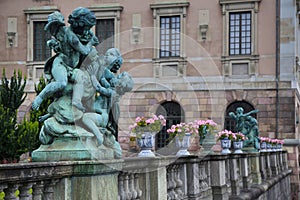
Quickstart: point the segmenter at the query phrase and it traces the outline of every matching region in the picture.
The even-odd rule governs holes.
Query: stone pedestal
[[[226,175],[225,160],[229,157],[216,155],[211,155],[212,160],[210,165],[212,177],[211,180],[211,185],[213,197],[213,199],[218,200],[225,200],[229,199],[229,195],[227,190],[226,179],[225,173]]]
[[[118,175],[120,170],[122,166],[123,160],[105,160],[101,161],[84,161],[74,162],[73,169],[73,174],[71,178],[64,178],[59,181],[53,189],[53,195],[55,200],[97,200],[104,199],[102,200],[114,199],[118,199]]]
[[[252,153],[249,155],[250,161],[250,163],[249,163],[251,167],[252,182],[257,184],[261,184],[262,182],[260,167],[259,161],[260,157],[259,158],[260,154],[258,153]]]
[[[59,137],[55,138],[52,144],[48,145],[42,145],[36,150],[32,152],[32,159],[34,162],[59,161],[68,161],[89,160],[93,160],[114,159],[114,154],[113,149],[105,147],[104,145],[97,147],[94,136],[93,135],[81,137],[77,137],[69,135],[64,135],[64,137]]]

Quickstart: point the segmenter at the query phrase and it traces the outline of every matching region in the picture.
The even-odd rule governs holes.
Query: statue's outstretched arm
[[[72,33],[69,35],[70,39],[70,45],[77,51],[84,55],[88,55],[93,47],[93,45],[97,42],[94,40],[96,40],[94,36],[86,45],[83,45],[75,33]]]
[[[236,119],[236,114],[235,116],[234,112],[229,112],[229,116],[234,119]]]
[[[245,116],[248,116],[255,113],[258,113],[259,110],[253,110],[245,114]]]

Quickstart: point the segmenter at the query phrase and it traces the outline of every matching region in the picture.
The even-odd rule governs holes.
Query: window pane
[[[98,37],[100,44],[99,43],[100,48],[99,49],[99,53],[104,54],[110,48],[114,47],[114,39],[115,31],[114,26],[114,19],[98,19],[96,25],[96,36]]]
[[[179,48],[180,50],[180,16],[169,16],[167,17],[160,17],[160,50],[160,57],[180,56]],[[169,27],[166,30],[165,27]]]
[[[47,40],[51,39],[51,36],[49,32],[44,31],[44,26],[45,26],[47,22],[46,21],[44,22],[34,22],[33,25],[33,60],[36,61],[44,61],[51,57],[51,50],[47,45]]]
[[[249,12],[238,12],[234,13],[230,13],[229,30],[229,49],[230,55],[237,55],[250,54],[251,50],[251,13]]]

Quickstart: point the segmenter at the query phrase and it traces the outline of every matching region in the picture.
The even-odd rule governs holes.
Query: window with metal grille
[[[47,40],[51,39],[51,36],[49,32],[44,31],[44,28],[47,22],[44,22],[38,21],[33,23],[33,60],[36,61],[44,61],[51,57],[51,51],[50,47],[47,46]]]
[[[106,51],[110,48],[114,47],[114,40],[115,28],[115,24],[114,19],[98,19],[96,25],[96,35],[98,38],[100,43],[99,46],[98,50],[100,54],[105,54]]]
[[[163,126],[161,131],[157,134],[156,135],[156,148],[161,148],[165,146],[170,142],[169,140],[169,136],[167,133],[167,129],[171,128],[172,125],[179,124],[183,119],[183,111],[181,107],[178,103],[174,102],[164,102],[166,103],[162,103],[158,108],[156,114],[158,115],[162,115],[165,117],[166,121],[166,126]]]
[[[229,115],[230,112],[232,112],[236,113],[236,109],[239,107],[242,107],[244,109],[244,113],[247,113],[255,109],[254,108],[252,105],[245,101],[236,101],[232,103],[227,107],[225,115],[224,129],[230,130],[234,132],[236,132],[235,127],[236,127],[236,123],[234,119],[232,119]],[[254,113],[250,115],[256,119],[257,117],[256,113]]]
[[[250,55],[251,53],[251,12],[243,12],[239,13],[230,13],[229,16],[229,54],[232,55]]]
[[[180,16],[170,16],[166,17],[160,17],[160,57],[179,57],[180,53]]]

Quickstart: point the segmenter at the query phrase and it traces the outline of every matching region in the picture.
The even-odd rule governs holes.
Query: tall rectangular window
[[[33,23],[33,60],[36,61],[44,61],[51,57],[51,51],[50,47],[47,46],[47,41],[52,38],[49,32],[44,31],[44,28],[47,22],[45,22],[37,21]]]
[[[115,24],[114,19],[98,19],[96,25],[96,36],[98,37],[100,44],[99,53],[104,54],[110,48],[114,47],[114,40],[115,28]]]
[[[160,57],[179,57],[180,55],[180,16],[170,16],[166,17],[160,17]]]
[[[251,12],[242,12],[238,13],[230,13],[229,16],[229,54],[232,55],[250,55],[251,53]]]

